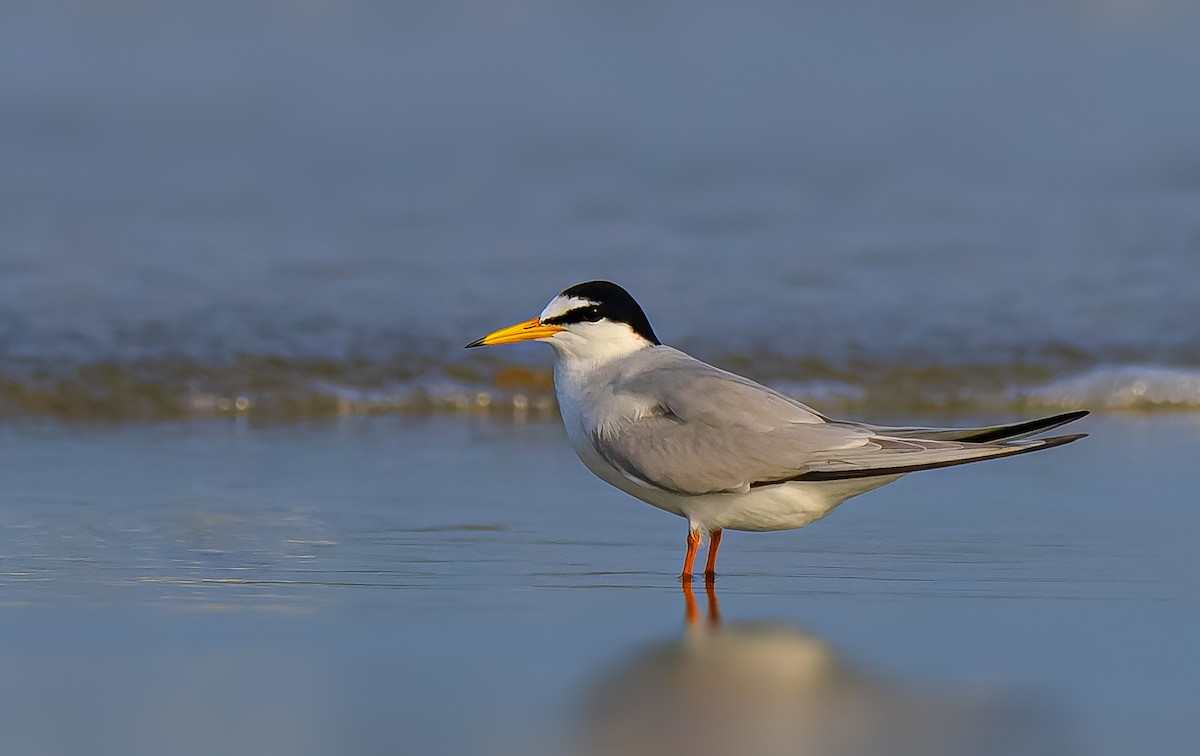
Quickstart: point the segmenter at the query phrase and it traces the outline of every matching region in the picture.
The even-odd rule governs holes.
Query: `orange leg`
[[[722,535],[722,529],[710,530],[710,544],[708,550],[705,574],[705,578],[710,579],[715,578],[715,567],[716,559]]]
[[[687,537],[687,546],[683,568],[680,578],[683,580],[690,580],[692,576],[692,570],[695,558],[700,541],[700,535],[699,531],[689,530]]]

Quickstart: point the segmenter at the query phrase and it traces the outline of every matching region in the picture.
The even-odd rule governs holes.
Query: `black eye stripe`
[[[570,310],[559,315],[542,321],[544,324],[555,325],[564,325],[585,322],[597,322],[605,317],[599,305],[591,305]]]

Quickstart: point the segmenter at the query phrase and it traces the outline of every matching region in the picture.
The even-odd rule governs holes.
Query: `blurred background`
[[[260,419],[480,408],[511,412],[513,402],[549,407],[546,354],[525,349],[469,359],[456,348],[488,330],[533,315],[562,288],[590,278],[614,279],[640,298],[664,340],[849,411],[1011,409],[1034,405],[1146,410],[1200,407],[1200,99],[1190,95],[1200,12],[1190,3],[1145,2],[688,4],[74,2],[5,3],[0,25],[0,413],[9,416],[146,420],[243,413]]]
[[[1200,621],[1195,462],[1200,423],[1200,5],[1166,0],[503,3],[484,2],[21,0],[0,4],[0,643],[0,750],[6,753],[703,752],[866,753],[1194,753],[1200,660],[1188,637]],[[663,341],[767,383],[835,415],[912,423],[985,422],[1086,406],[1093,439],[1036,458],[922,476],[847,506],[809,531],[730,538],[719,587],[729,631],[680,632],[684,604],[674,579],[683,525],[594,482],[566,448],[554,409],[549,349],[462,350],[463,343],[537,313],[562,288],[596,277],[620,282],[643,304]]]

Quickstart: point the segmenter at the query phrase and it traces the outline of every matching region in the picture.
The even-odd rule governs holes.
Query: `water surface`
[[[1192,457],[1200,429],[1190,418],[1086,420],[1092,438],[1045,454],[916,475],[847,503],[825,520],[794,533],[727,534],[716,588],[725,626],[699,639],[684,626],[685,602],[676,581],[685,523],[603,486],[576,462],[556,425],[385,418],[262,429],[224,422],[79,429],[40,425],[7,426],[0,435],[6,473],[0,519],[3,737],[6,752],[192,753],[209,752],[574,752],[582,743],[604,753],[596,734],[646,726],[646,707],[631,704],[649,691],[692,691],[679,702],[717,707],[732,728],[763,712],[737,708],[740,696],[780,690],[798,717],[815,717],[814,701],[844,701],[844,716],[920,711],[921,733],[937,742],[990,742],[997,753],[1189,753],[1196,745],[1191,719],[1200,665],[1189,630],[1200,618]],[[684,727],[668,695],[660,716],[667,727]],[[787,707],[768,717],[786,737]],[[1021,734],[1014,740],[986,740],[997,731]]]

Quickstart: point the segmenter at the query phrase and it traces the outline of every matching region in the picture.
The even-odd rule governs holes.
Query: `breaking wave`
[[[1083,373],[1066,377],[1040,386],[1015,388],[1012,392],[1013,399],[1019,406],[1063,408],[1068,407],[1086,407],[1096,411],[1122,411],[1139,412],[1162,411],[1200,411],[1200,370],[1149,366],[1119,366],[1093,369]]]
[[[549,367],[492,361],[440,363],[428,358],[334,359],[250,356],[211,364],[191,357],[158,357],[127,361],[7,365],[0,369],[0,419],[53,419],[65,421],[137,422],[242,416],[272,422],[373,415],[467,414],[517,421],[551,419],[557,415]],[[1191,412],[1200,410],[1200,368],[1141,365],[1097,365],[1067,370],[1035,365],[941,365],[886,363],[840,366],[813,360],[761,359],[757,356],[716,360],[721,365],[748,374],[827,413],[902,415],[1088,409],[1100,412]]]

